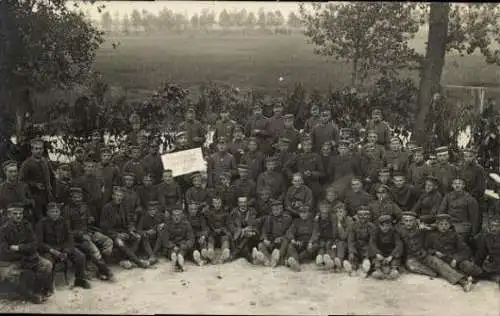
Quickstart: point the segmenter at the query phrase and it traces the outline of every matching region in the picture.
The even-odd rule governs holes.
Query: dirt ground
[[[44,305],[34,305],[22,302],[0,301],[0,312],[21,313],[92,313],[137,314],[169,313],[184,314],[335,314],[437,315],[500,315],[500,292],[493,282],[479,282],[471,293],[464,293],[460,287],[453,286],[441,279],[430,280],[428,277],[404,274],[398,281],[379,281],[320,271],[312,264],[305,266],[302,272],[296,274],[284,267],[274,268],[254,267],[243,259],[221,266],[196,267],[189,264],[185,273],[174,273],[170,264],[166,262],[159,263],[154,269],[125,271],[118,268],[116,274],[119,282],[112,284],[93,280],[93,290],[59,288],[54,296]]]

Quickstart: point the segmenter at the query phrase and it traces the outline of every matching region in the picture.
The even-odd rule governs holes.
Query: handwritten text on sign
[[[206,171],[206,163],[203,158],[201,148],[196,148],[194,149],[186,150],[162,155],[162,162],[165,169],[172,169],[174,177],[187,174],[198,171]]]

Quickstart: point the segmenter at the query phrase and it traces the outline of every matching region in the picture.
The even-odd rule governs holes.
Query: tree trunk
[[[423,68],[421,74],[417,103],[419,109],[414,127],[415,140],[423,146],[428,138],[426,131],[426,119],[429,112],[433,95],[438,92],[445,60],[446,45],[447,39],[450,3],[430,3],[429,29],[427,45]]]
[[[0,122],[3,134],[8,132],[5,128],[7,120],[7,116],[9,103],[8,86],[8,64],[9,32],[9,28],[7,24],[9,15],[8,1],[0,1],[0,36],[4,38],[0,42]]]

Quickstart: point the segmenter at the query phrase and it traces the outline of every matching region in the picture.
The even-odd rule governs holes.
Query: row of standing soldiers
[[[422,148],[410,143],[404,149],[399,138],[393,137],[379,110],[373,110],[373,118],[368,124],[366,141],[356,142],[355,131],[339,128],[332,122],[330,111],[324,111],[306,122],[306,133],[301,133],[293,127],[294,117],[290,114],[283,115],[281,106],[277,105],[271,118],[264,117],[258,106],[244,128],[239,127],[224,111],[215,127],[216,152],[207,156],[207,176],[197,173],[175,177],[169,166],[163,166],[156,138],[145,139],[144,134],[130,135],[130,145],[115,153],[98,142],[77,150],[75,160],[69,164],[59,164],[55,169],[55,181],[51,180],[53,166],[43,155],[43,142],[37,138],[31,142],[32,155],[19,168],[16,162],[8,161],[3,164],[6,180],[0,187],[0,205],[2,225],[0,233],[0,257],[2,261],[15,262],[35,275],[27,291],[34,302],[44,302],[53,292],[53,265],[59,262],[72,261],[75,268],[75,286],[90,287],[85,269],[87,258],[97,267],[97,276],[104,280],[115,280],[108,266],[116,252],[122,266],[147,268],[164,255],[171,260],[176,270],[183,270],[185,256],[198,264],[221,263],[244,256],[253,263],[269,266],[284,264],[298,271],[301,263],[311,259],[326,269],[356,271],[379,278],[396,278],[403,263],[409,271],[443,277],[469,291],[474,277],[498,275],[500,261],[498,203],[485,203],[486,173],[476,161],[474,149],[463,149],[463,158],[459,165],[450,164],[447,147],[440,147],[425,160]],[[177,136],[176,151],[204,146],[206,130],[195,118],[193,109],[188,109]]]

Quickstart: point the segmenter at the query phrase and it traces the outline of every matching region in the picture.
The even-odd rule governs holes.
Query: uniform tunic
[[[282,173],[277,171],[266,171],[259,175],[257,182],[257,191],[260,191],[264,187],[269,187],[271,190],[271,196],[276,199],[280,199],[285,193],[287,188],[286,183],[284,177]]]
[[[122,173],[133,173],[135,177],[135,185],[140,185],[142,182],[143,178],[146,173],[146,169],[142,162],[140,161],[133,160],[129,160],[129,161],[125,163],[122,169]]]
[[[417,214],[420,220],[426,223],[431,223],[436,215],[441,204],[442,198],[443,198],[441,194],[438,190],[434,190],[428,193],[424,191],[417,201],[412,210],[414,212]]]
[[[279,216],[275,216],[272,214],[268,215],[264,223],[261,234],[261,240],[268,239],[271,243],[277,238],[284,237],[293,220],[292,216],[288,212],[284,212]]]
[[[104,234],[114,239],[118,237],[118,233],[128,233],[135,228],[136,214],[128,212],[127,211],[124,203],[116,204],[112,201],[106,204],[103,209],[100,220],[100,227]]]
[[[313,203],[313,194],[310,188],[304,185],[300,185],[299,187],[291,186],[288,190],[285,196],[284,202],[286,210],[287,210],[293,214],[298,215],[298,211],[299,205],[307,206],[312,211]]]
[[[477,202],[469,193],[464,191],[460,192],[453,191],[447,194],[446,194],[442,201],[438,212],[439,214],[444,213],[449,214],[452,218],[453,222],[459,225],[457,228],[459,233],[470,234],[474,236],[478,233],[481,227],[481,224],[479,220],[479,211]]]
[[[376,219],[382,215],[391,215],[394,220],[398,222],[401,217],[401,215],[402,211],[397,204],[396,204],[389,199],[386,199],[382,201],[377,200],[370,203],[368,207],[371,211],[372,217],[374,219]]]
[[[27,183],[35,203],[33,214],[37,222],[44,214],[45,209],[49,199],[53,197],[51,182],[51,172],[49,164],[46,158],[37,159],[33,156],[31,156],[22,163],[20,170],[20,180]],[[44,185],[44,189],[39,189],[35,184],[40,183]]]
[[[385,147],[386,149],[389,145],[391,136],[391,132],[388,124],[384,121],[380,121],[376,122],[373,120],[369,120],[367,125],[366,130],[372,130],[372,128],[376,132],[378,137],[377,139],[377,143]]]
[[[108,163],[110,164],[102,165],[101,170],[102,179],[104,187],[103,198],[103,203],[106,203],[110,201],[112,196],[112,190],[113,186],[118,185],[121,183],[120,173],[120,169],[117,165],[113,163]]]
[[[453,180],[456,176],[458,171],[456,166],[452,164],[448,163],[441,164],[437,163],[429,168],[430,174],[438,178],[440,185],[439,189],[442,194],[445,194],[451,191],[452,189],[451,185]]]
[[[7,208],[11,203],[16,202],[21,203],[27,206],[33,206],[34,201],[32,200],[30,192],[28,187],[26,183],[18,181],[12,182],[4,181],[0,186],[0,209],[6,212]]]
[[[194,244],[194,237],[192,227],[186,219],[184,219],[177,223],[170,221],[167,223],[165,229],[162,230],[160,236],[153,252],[155,253],[159,250],[165,252],[171,251],[175,247],[180,247],[180,254],[184,255],[186,251],[192,248]]]
[[[369,205],[374,199],[374,197],[368,193],[366,191],[362,190],[358,192],[354,192],[352,189],[348,189],[342,198],[343,202],[345,203],[347,211],[349,216],[354,216],[361,205]]]
[[[2,261],[29,261],[30,256],[32,259],[37,253],[38,244],[31,223],[25,220],[19,223],[9,220],[5,224],[0,231],[0,257]],[[19,246],[19,251],[14,251],[10,250],[10,246],[17,245]]]
[[[459,235],[452,228],[446,232],[442,233],[436,230],[429,232],[426,239],[425,244],[427,250],[431,255],[438,251],[445,255],[443,259],[446,263],[450,263],[454,259],[459,263],[464,260],[468,259],[471,255],[471,251]]]
[[[137,193],[143,210],[147,210],[148,209],[148,205],[150,201],[156,201],[160,202],[160,194],[158,186],[154,186],[146,187],[144,185],[140,185],[142,186],[137,187]]]
[[[423,191],[425,186],[425,181],[430,172],[429,170],[429,166],[423,161],[420,163],[412,163],[409,165],[408,172],[408,182],[409,182],[415,185],[418,190]]]
[[[207,162],[207,166],[208,184],[209,187],[213,187],[221,183],[220,180],[220,175],[225,172],[230,172],[233,176],[236,172],[236,162],[234,158],[230,153],[226,152],[218,152],[210,156]]]
[[[321,158],[318,154],[313,152],[307,153],[304,152],[297,155],[296,159],[290,162],[286,168],[288,173],[290,177],[295,172],[299,172],[303,174],[304,182],[308,187],[312,190],[314,198],[317,200],[322,193],[322,188],[319,182],[320,178],[324,176],[324,171],[322,163]],[[306,177],[305,171],[310,171],[311,175]]]
[[[373,224],[369,222],[365,223],[358,222],[354,222],[351,228],[348,232],[348,244],[349,254],[353,254],[358,260],[369,257],[369,248],[370,240],[372,232],[375,228]]]
[[[233,136],[234,130],[237,124],[235,121],[231,120],[224,120],[226,121],[221,120],[217,120],[215,124],[215,130],[214,139],[218,139],[220,137],[225,137],[229,140],[233,140]]]
[[[339,132],[338,128],[336,124],[332,122],[329,122],[325,124],[319,124],[315,126],[312,130],[311,135],[313,144],[313,148],[316,153],[319,153],[323,144],[328,141],[329,142],[333,141],[338,144],[339,136]]]
[[[460,173],[464,176],[465,180],[465,190],[471,194],[478,201],[483,196],[486,189],[487,176],[485,171],[483,167],[476,162],[473,162],[469,164],[462,164],[460,167]]]
[[[183,194],[180,186],[175,180],[170,183],[162,182],[156,187],[158,194],[158,199],[160,206],[163,211],[181,205],[183,201]]]
[[[401,237],[399,233],[396,229],[392,229],[388,232],[384,232],[377,226],[373,231],[370,237],[370,252],[372,256],[376,256],[378,253],[384,257],[392,256],[394,259],[398,259],[402,256],[403,248],[403,243]]]
[[[37,241],[39,242],[39,249],[42,253],[46,253],[50,251],[50,249],[58,249],[56,250],[68,249],[74,246],[72,233],[71,235],[70,231],[70,227],[68,222],[65,218],[61,217],[56,220],[53,220],[47,217],[45,217],[37,223],[36,228]]]
[[[199,187],[192,186],[187,190],[185,195],[187,203],[194,201],[200,204],[205,204],[209,203],[210,196],[210,192],[208,189],[201,187],[197,188]]]
[[[194,148],[203,146],[203,145],[205,141],[206,130],[201,123],[197,120],[188,121],[186,120],[179,125],[179,130],[183,130],[186,131],[189,148]],[[201,140],[197,141],[193,139],[197,137],[201,138]]]
[[[397,152],[390,150],[388,150],[385,154],[385,159],[387,166],[388,167],[392,170],[401,172],[405,174],[408,172],[409,162],[409,155],[407,152],[403,151],[397,151]]]
[[[188,214],[187,219],[191,225],[195,239],[195,245],[200,246],[198,247],[202,247],[205,245],[200,245],[199,242],[200,237],[204,236],[205,238],[207,237],[209,232],[205,216],[200,212],[199,212],[195,215]]]
[[[481,263],[482,268],[486,273],[493,274],[500,274],[500,234],[486,233],[483,232],[477,237],[476,242],[476,259],[478,263]]]
[[[257,195],[256,182],[249,178],[239,178],[235,180],[231,186],[233,192],[236,199],[243,196],[247,197],[248,203],[249,205],[253,205],[255,203],[256,195]],[[231,202],[234,204],[237,203],[237,200]]]
[[[146,173],[148,173],[152,175],[153,183],[158,185],[161,181],[164,168],[160,154],[156,151],[155,154],[148,153],[142,160],[141,163],[144,167]]]
[[[297,149],[300,139],[300,135],[299,131],[292,127],[293,128],[285,128],[279,136],[288,138],[290,141],[288,149],[290,152],[294,152],[298,150]]]
[[[406,183],[402,188],[392,187],[391,190],[391,194],[394,201],[398,205],[402,211],[410,211],[414,206],[418,200],[419,196],[419,192],[413,185]]]

